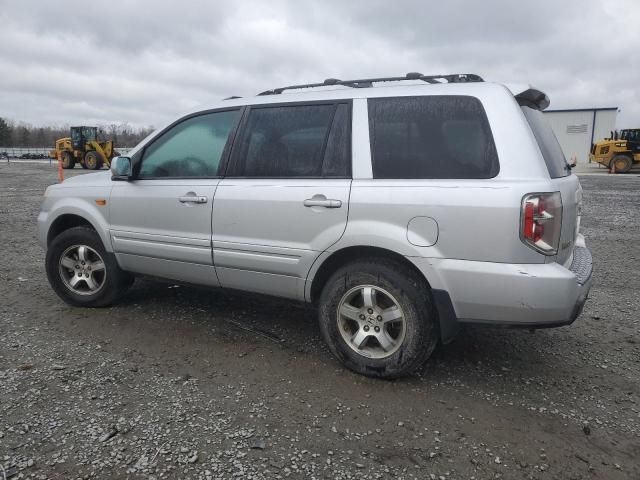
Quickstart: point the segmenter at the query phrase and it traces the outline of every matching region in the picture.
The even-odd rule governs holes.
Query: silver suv
[[[324,83],[278,88],[251,98],[232,97],[209,109],[193,112],[156,131],[124,157],[113,159],[111,171],[78,176],[48,188],[38,221],[40,242],[46,249],[46,271],[52,288],[70,305],[93,307],[111,305],[131,284],[136,273],[195,284],[268,294],[316,304],[322,333],[333,354],[351,370],[370,376],[391,378],[411,373],[429,357],[438,342],[449,342],[463,323],[538,328],[570,324],[579,314],[590,290],[592,262],[579,228],[582,191],[541,111],[549,105],[548,96],[530,86],[487,83],[474,74],[427,76],[415,73],[400,77],[343,81],[329,78]]]

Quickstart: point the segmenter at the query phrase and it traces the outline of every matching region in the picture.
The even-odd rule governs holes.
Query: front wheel
[[[101,168],[105,161],[104,157],[97,151],[93,150],[86,153],[84,157],[84,164],[88,169],[92,170],[96,170]]]
[[[614,169],[616,173],[626,173],[630,171],[632,167],[633,161],[629,156],[625,155],[620,155],[620,154],[613,157],[611,161],[611,168]]]
[[[75,160],[71,153],[65,150],[62,154],[61,158],[62,168],[65,169],[70,169],[74,168],[75,164]]]
[[[428,287],[425,281],[409,268],[385,259],[372,259],[351,263],[336,271],[324,287],[319,302],[319,320],[321,332],[331,351],[347,368],[367,376],[383,378],[396,378],[410,374],[424,363],[437,345],[438,331],[436,316]]]
[[[46,271],[49,282],[58,296],[67,303],[75,306],[100,307],[112,304],[132,284],[133,276],[119,268],[114,256],[105,250],[97,233],[92,229],[84,227],[74,227],[59,234],[52,242],[46,251]]]

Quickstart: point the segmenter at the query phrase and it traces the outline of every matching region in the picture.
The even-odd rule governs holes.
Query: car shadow
[[[203,330],[212,325],[218,327],[215,332],[232,331],[234,343],[239,340],[258,345],[265,342],[271,347],[275,342],[284,349],[310,355],[319,358],[330,358],[330,354],[321,337],[314,307],[304,303],[252,293],[180,284],[149,278],[140,278],[116,308],[125,310],[135,306],[153,314],[157,321],[166,316],[174,322],[182,317],[188,318],[190,322],[174,324],[173,328],[198,330],[198,335],[203,335]],[[523,376],[544,375],[546,371],[552,372],[557,366],[557,359],[552,351],[562,339],[552,331],[542,330],[531,333],[527,330],[468,326],[461,329],[451,344],[440,345],[417,376],[437,381],[449,380],[453,374],[465,379],[471,374],[477,380],[479,374],[486,376],[505,376],[509,373]],[[219,336],[224,342],[228,333]]]

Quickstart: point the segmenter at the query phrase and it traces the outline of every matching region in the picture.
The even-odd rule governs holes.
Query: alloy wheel
[[[403,311],[398,301],[387,291],[379,287],[371,285],[362,285],[353,288],[346,292],[338,304],[337,315],[338,328],[344,340],[350,348],[362,356],[379,359],[387,358],[397,351],[404,341],[406,330],[406,323]]]
[[[66,249],[60,258],[59,265],[59,270],[60,276],[65,286],[75,294],[84,295],[92,295],[98,292],[104,285],[107,273],[104,261],[95,249],[85,245],[75,245]]]

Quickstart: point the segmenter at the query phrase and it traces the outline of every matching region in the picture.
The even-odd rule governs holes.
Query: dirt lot
[[[67,307],[50,290],[43,271],[43,252],[35,240],[35,220],[45,186],[56,181],[55,170],[45,165],[0,165],[0,464],[8,478],[274,478],[569,479],[640,479],[640,274],[638,248],[640,241],[640,177],[633,176],[584,176],[585,203],[583,225],[595,262],[595,285],[582,317],[572,326],[535,332],[468,327],[452,344],[438,351],[419,376],[394,382],[369,380],[346,371],[333,359],[321,341],[313,310],[303,305],[270,298],[182,286],[139,279],[121,303],[113,308],[90,310]]]

